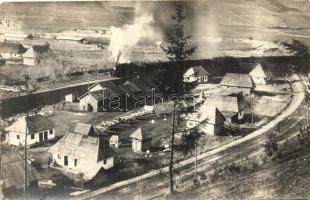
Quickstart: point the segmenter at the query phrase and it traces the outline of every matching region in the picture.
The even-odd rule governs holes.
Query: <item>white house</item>
[[[142,152],[148,150],[150,150],[151,146],[151,142],[152,138],[146,131],[141,129],[141,127],[140,127],[134,131],[130,136],[130,137],[132,140],[132,150],[135,152]]]
[[[5,130],[9,131],[8,132],[8,136],[7,141],[9,145],[22,146],[24,146],[25,142],[26,134],[27,132],[27,146],[29,146],[51,140],[55,138],[55,134],[54,123],[47,118],[41,115],[32,115],[34,116],[22,117],[20,118]]]
[[[119,136],[117,135],[112,135],[109,139],[109,141],[110,147],[114,148],[118,148],[119,146]]]
[[[265,67],[260,63],[259,62],[249,74],[252,78],[254,83],[260,85],[267,85],[272,79],[273,74],[272,73],[269,69]]]
[[[217,135],[223,131],[224,129],[225,116],[214,106],[209,106],[205,104],[203,105],[202,105],[199,111],[195,113],[188,115],[188,119],[186,123],[186,127],[187,129],[198,128],[198,130],[206,134],[211,135]]]
[[[207,70],[201,66],[195,66],[190,68],[184,73],[183,78],[183,82],[188,83],[193,83],[195,82],[200,83],[204,83],[208,82],[208,80],[209,72],[205,71]]]
[[[78,176],[82,176],[85,181],[89,181],[95,177],[101,169],[108,170],[114,166],[114,152],[109,146],[104,144],[99,138],[81,134],[69,132],[62,137],[55,145],[51,147],[49,151],[53,154],[53,162],[60,166],[66,171],[70,173]]]

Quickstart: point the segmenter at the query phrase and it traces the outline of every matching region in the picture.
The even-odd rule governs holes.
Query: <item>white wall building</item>
[[[55,138],[55,134],[54,123],[47,118],[41,115],[32,115],[34,116],[22,117],[20,118],[5,130],[9,131],[8,132],[8,136],[7,141],[9,145],[22,146],[24,146],[25,142],[26,134],[27,132],[27,146],[30,146],[35,144],[42,143],[46,141],[51,140]]]

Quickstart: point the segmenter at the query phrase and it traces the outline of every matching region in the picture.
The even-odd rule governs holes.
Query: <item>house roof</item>
[[[204,76],[208,76],[209,74],[209,73],[204,67],[200,66],[196,66],[189,68],[185,73],[184,75],[186,76],[190,76],[194,75],[198,77]]]
[[[135,86],[135,87],[139,89],[143,92],[147,93],[152,91],[152,89],[147,83],[142,80],[137,78],[138,79],[134,79],[127,81],[130,83]]]
[[[137,93],[141,92],[141,89],[132,83],[130,82],[125,82],[122,86],[127,92],[132,93]]]
[[[217,124],[221,121],[225,121],[225,117],[224,116],[219,110],[217,107],[204,104],[199,111],[199,112],[193,114],[189,116],[191,121],[192,120],[202,123],[202,122],[206,122],[209,124]]]
[[[47,44],[43,44],[45,45],[34,45],[27,50],[23,55],[23,57],[29,58],[33,58],[36,57],[37,54],[47,53],[50,49],[49,45]]]
[[[1,154],[1,167],[0,178],[3,182],[3,188],[7,188],[14,187],[18,189],[22,189],[24,185],[24,179],[21,177],[24,177],[24,159],[19,155],[15,152],[11,152],[6,154]],[[35,171],[35,170],[32,166],[28,164],[27,167],[27,175],[28,180],[30,183],[35,181],[38,180],[39,176]]]
[[[249,74],[250,75],[253,77],[266,78],[271,78],[273,75],[271,71],[260,63],[258,63]]]
[[[27,125],[28,129],[28,134],[36,133],[42,131],[53,129],[55,126],[54,122],[53,122],[46,117],[43,116],[38,114],[39,115],[36,115],[25,117],[25,116],[20,118],[10,126],[6,129],[9,131],[21,133],[25,133],[26,127]],[[26,119],[27,117],[27,122],[26,124]]]
[[[146,84],[152,88],[156,89],[157,91],[159,89],[158,85],[160,84],[156,83],[156,82],[153,78],[149,77],[143,77],[142,79]]]
[[[130,136],[130,138],[140,140],[151,139],[152,137],[145,132],[147,131],[142,130],[142,128],[140,127],[136,129]]]
[[[22,44],[7,42],[2,42],[4,43],[0,43],[0,53],[9,53],[22,54],[27,50]]]
[[[69,133],[65,134],[56,144],[51,147],[49,151],[52,153],[70,156],[79,160],[86,160],[92,162],[98,162],[104,159],[105,159],[109,158],[114,156],[114,152],[108,145],[104,146],[100,140],[100,139],[95,137],[69,132]]]
[[[219,96],[234,96],[238,95],[242,93],[242,90],[241,89],[232,87],[228,88],[224,88],[218,87],[220,88],[216,88],[208,91],[204,91],[204,95],[208,95],[208,92],[210,95]]]
[[[87,124],[77,123],[73,129],[72,132],[75,133],[83,135],[89,135],[93,134],[94,130],[93,126],[91,124]]]
[[[248,74],[230,73],[226,73],[224,77],[220,83],[220,85],[227,86],[239,87],[244,88],[253,88],[253,83],[250,75]]]
[[[240,112],[239,103],[238,104],[238,99],[237,97],[229,96],[211,96],[207,97],[203,105],[214,106],[218,108],[221,112],[233,112],[237,113]]]
[[[105,81],[103,82],[98,83],[94,85],[90,88],[90,89],[96,86],[96,85],[100,85],[102,88],[106,88],[110,90],[112,92],[117,95],[123,95],[126,93],[123,90],[112,81]]]
[[[96,99],[98,101],[102,101],[100,100],[107,99],[113,97],[118,96],[117,94],[108,89],[103,89],[105,90],[99,90],[91,92],[88,92],[79,97],[79,99],[82,99],[88,95],[90,95]]]

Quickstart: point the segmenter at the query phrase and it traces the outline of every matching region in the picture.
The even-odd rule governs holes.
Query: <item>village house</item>
[[[260,63],[258,63],[249,74],[252,78],[253,82],[258,85],[266,85],[268,84],[272,81],[272,77],[273,75],[270,69],[267,68]]]
[[[195,66],[190,68],[184,73],[183,78],[183,82],[188,83],[196,83],[194,82],[201,83],[207,83],[208,81],[209,72],[207,72],[207,71],[204,67],[200,66]]]
[[[132,148],[133,152],[137,152],[138,153],[143,152],[147,150],[150,150],[151,146],[152,137],[144,130],[140,127],[134,131],[130,136],[130,137],[132,140]]]
[[[110,148],[108,144],[104,144],[100,139],[100,138],[82,134],[77,133],[69,132],[62,137],[56,144],[51,147],[49,151],[53,154],[53,160],[54,164],[61,166],[65,171],[78,177],[82,176],[85,181],[88,181],[92,179],[97,175],[99,171],[111,169],[114,165],[114,151]]]
[[[243,103],[242,101],[238,101],[238,97],[232,96],[209,96],[205,98],[204,105],[213,106],[217,107],[217,108],[225,117],[228,122],[233,123],[237,123],[244,118],[244,108]]]
[[[114,148],[118,148],[119,146],[119,136],[117,135],[112,135],[109,139],[109,141],[110,147]]]
[[[26,133],[27,133],[27,146],[33,146],[31,145],[42,143],[47,141],[52,140],[55,138],[55,124],[47,118],[41,115],[37,114],[38,115],[34,115],[26,117],[20,117],[19,119],[6,129],[8,132],[7,136],[7,141],[9,145],[20,146],[24,146]]]
[[[24,167],[25,165],[24,158],[20,156],[17,152],[12,151],[8,153],[1,153],[1,165],[0,170],[1,168],[0,175],[0,186],[2,190],[5,195],[12,194],[14,194],[14,192],[22,191],[24,187],[24,179],[21,177],[24,177]],[[34,187],[38,184],[39,175],[35,170],[30,164],[27,164],[27,187]],[[14,199],[17,197],[12,197],[10,198]]]
[[[126,92],[121,88],[111,81],[104,81],[104,82],[93,84],[88,90],[90,91],[85,94],[79,97],[79,109],[83,111],[91,111],[96,112],[110,110],[117,110],[122,111],[120,110],[124,109],[124,104]]]
[[[248,74],[230,73],[226,73],[220,84],[222,88],[237,88],[241,90],[242,90],[244,95],[250,95],[250,94],[254,87],[254,85],[250,75]]]
[[[39,63],[42,57],[43,57],[51,52],[50,48],[48,43],[47,43],[43,45],[34,45],[29,48],[23,55],[23,63],[24,65],[28,65],[33,66]]]
[[[10,42],[2,42],[4,43],[0,43],[0,54],[2,58],[7,59],[22,59],[23,52],[24,53],[25,53],[27,49],[21,44]]]
[[[209,135],[214,135],[212,136],[218,135],[224,131],[224,126],[225,118],[223,114],[219,111],[219,109],[214,106],[210,106],[206,104],[203,104],[198,112],[191,114],[188,115],[188,119],[186,123],[186,128],[189,129],[195,128],[197,127],[199,131]]]

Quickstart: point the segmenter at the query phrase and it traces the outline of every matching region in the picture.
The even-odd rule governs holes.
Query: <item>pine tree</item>
[[[170,61],[182,61],[186,60],[195,52],[196,48],[197,47],[193,47],[188,49],[186,48],[188,39],[190,39],[192,35],[186,36],[185,36],[184,32],[184,28],[183,21],[187,18],[184,14],[184,7],[183,3],[179,2],[176,2],[176,14],[171,16],[172,20],[175,22],[172,33],[168,33],[168,41],[169,45],[166,47],[161,47],[167,56]]]

